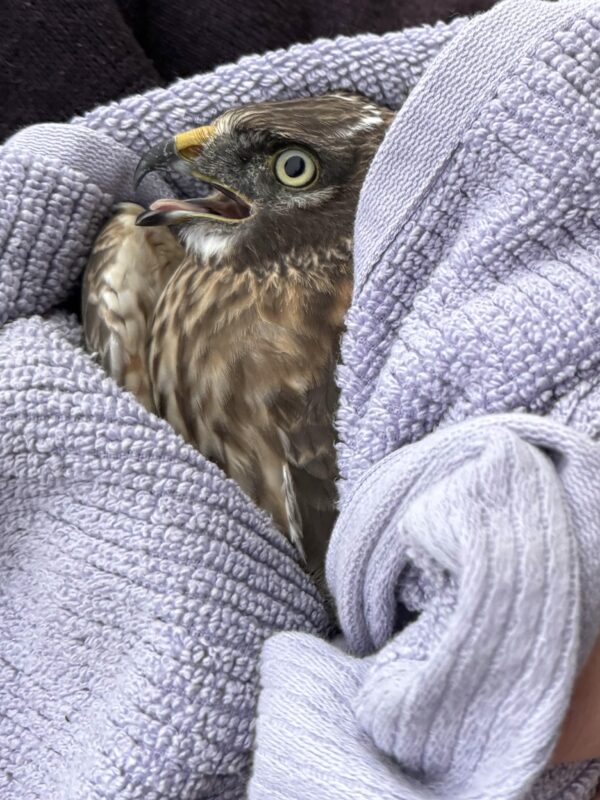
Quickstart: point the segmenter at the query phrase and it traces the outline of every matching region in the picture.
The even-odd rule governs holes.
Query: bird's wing
[[[303,548],[306,553],[308,568],[312,572],[312,564],[322,566],[329,535],[336,516],[337,493],[335,484],[337,476],[334,421],[338,400],[338,390],[334,379],[333,366],[322,383],[301,395],[282,392],[270,408],[270,414],[278,430],[284,453],[284,496],[291,530],[297,530],[299,525]]]
[[[133,203],[123,203],[116,207],[116,213],[107,223],[95,241],[84,275],[82,301],[82,312],[85,340],[88,350],[96,355],[107,373],[118,383],[133,394],[149,410],[154,411],[147,361],[148,328],[157,300],[169,277],[183,259],[184,250],[167,227],[137,227],[134,220],[145,209]]]

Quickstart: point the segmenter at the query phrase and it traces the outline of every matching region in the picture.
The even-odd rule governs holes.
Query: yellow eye
[[[301,188],[305,187],[315,179],[317,172],[317,166],[314,158],[307,152],[302,150],[289,148],[279,153],[275,158],[274,167],[276,177],[284,185],[295,188]]]

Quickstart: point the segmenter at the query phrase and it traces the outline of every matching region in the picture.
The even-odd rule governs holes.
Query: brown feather
[[[333,423],[337,401],[334,373],[344,316],[352,291],[350,253],[346,254],[346,265],[337,265],[335,288],[325,270],[320,278],[297,269],[285,279],[279,277],[264,281],[250,273],[225,269],[209,272],[188,258],[173,276],[159,300],[151,332],[151,378],[157,404],[179,432],[233,477],[258,504],[270,512],[279,526],[294,538],[298,510],[309,569],[321,564],[327,539],[323,534],[324,520],[329,530],[334,514],[336,495],[335,437]],[[189,284],[189,275],[203,271],[202,293],[196,296],[180,289]],[[297,498],[286,497],[286,469],[290,472]]]
[[[135,226],[135,220],[144,208],[132,203],[122,203],[101,232],[95,242],[85,271],[82,299],[82,314],[86,345],[90,352],[95,353],[105,370],[122,386],[136,395],[140,402],[149,410],[154,411],[147,365],[147,346],[149,326],[156,303],[169,275],[183,259],[184,250],[167,228],[141,228]]]

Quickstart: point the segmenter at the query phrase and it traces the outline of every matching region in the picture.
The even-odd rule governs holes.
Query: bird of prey
[[[150,410],[165,418],[182,436],[219,465],[262,508],[305,555],[308,571],[319,577],[336,511],[335,413],[338,395],[334,377],[340,339],[353,288],[352,243],[354,217],[362,181],[394,113],[359,95],[339,92],[311,98],[254,104],[226,111],[209,125],[185,131],[146,152],[136,170],[136,184],[150,171],[184,172],[211,188],[211,194],[193,199],[160,199],[147,210],[132,203],[121,204],[96,240],[83,280],[83,321],[87,349],[96,354],[106,371]]]

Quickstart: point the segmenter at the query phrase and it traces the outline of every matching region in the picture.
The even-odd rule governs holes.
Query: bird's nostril
[[[201,154],[203,149],[202,146],[197,145],[193,145],[187,147],[183,149],[178,149],[178,154],[180,158],[186,161],[192,161],[196,159]]]

